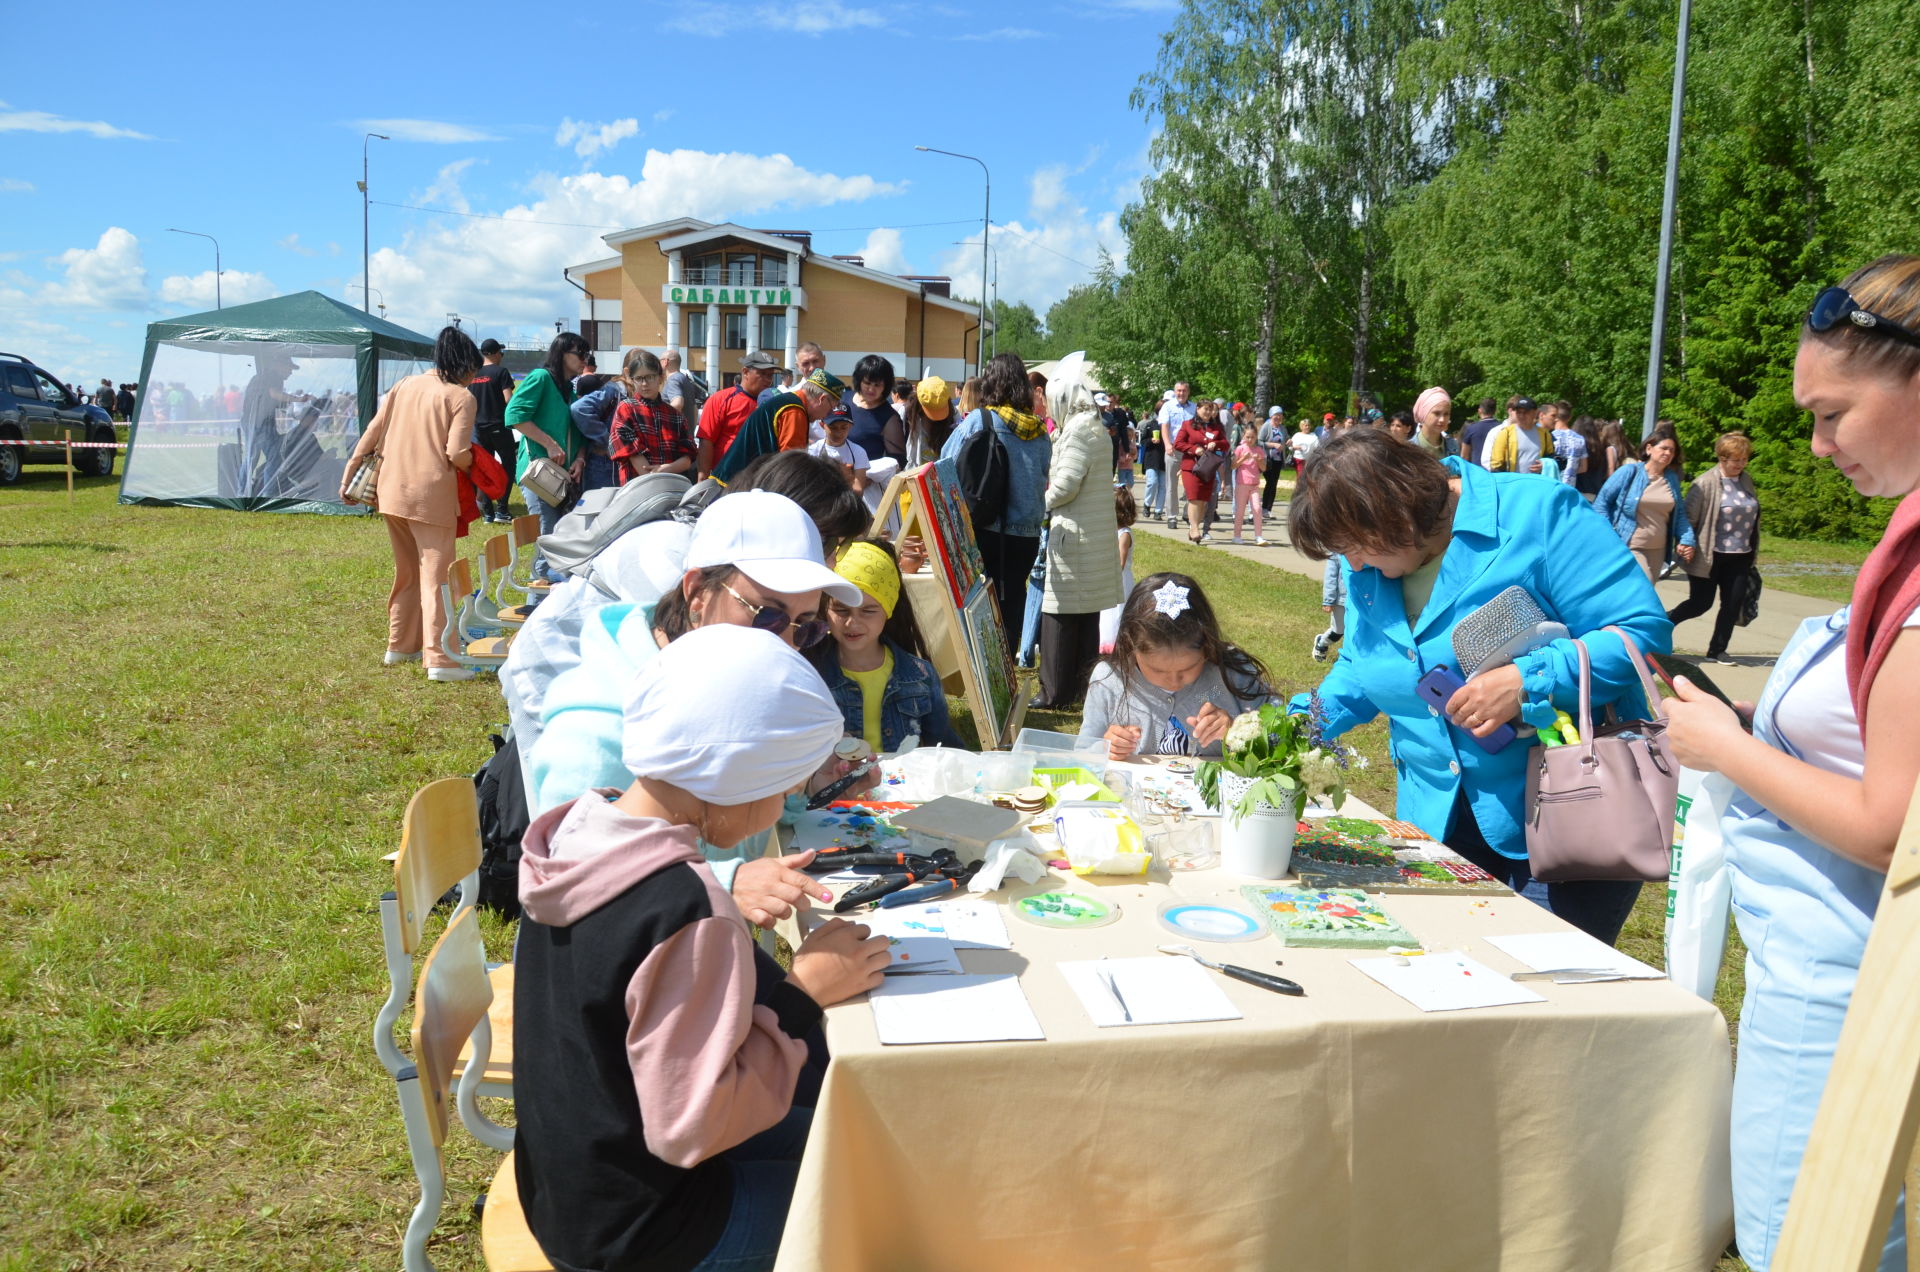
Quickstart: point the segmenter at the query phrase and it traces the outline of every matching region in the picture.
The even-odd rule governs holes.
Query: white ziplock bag
[[[1721,824],[1735,788],[1722,774],[1681,769],[1665,926],[1665,961],[1669,979],[1703,999],[1711,1002],[1724,955],[1730,912],[1730,879]]]

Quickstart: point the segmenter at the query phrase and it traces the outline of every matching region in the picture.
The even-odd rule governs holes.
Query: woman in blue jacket
[[[1649,579],[1656,582],[1674,557],[1691,562],[1696,538],[1681,495],[1677,439],[1669,429],[1659,428],[1642,443],[1640,461],[1622,464],[1602,487],[1592,507],[1610,523],[1622,542],[1632,551]]]
[[[1310,460],[1288,516],[1293,543],[1311,559],[1345,556],[1348,626],[1339,658],[1318,689],[1328,739],[1386,713],[1398,786],[1398,816],[1420,826],[1524,895],[1603,941],[1615,939],[1640,890],[1638,882],[1539,883],[1528,870],[1524,825],[1526,738],[1490,754],[1475,742],[1506,724],[1539,727],[1553,723],[1557,710],[1578,708],[1579,657],[1570,640],[1560,639],[1472,677],[1440,711],[1418,696],[1416,685],[1431,669],[1455,665],[1454,626],[1510,587],[1522,587],[1547,615],[1582,638],[1590,654],[1593,705],[1617,702],[1628,713],[1644,711],[1638,676],[1619,636],[1601,629],[1617,624],[1645,651],[1669,652],[1672,629],[1651,586],[1609,528],[1591,517],[1574,489],[1528,475],[1491,474],[1455,456],[1440,461],[1378,429],[1335,434]],[[1306,711],[1310,701],[1302,694],[1292,709]]]
[[[981,380],[982,407],[968,414],[942,447],[941,461],[955,461],[968,440],[989,426],[1004,446],[1008,463],[1006,502],[998,517],[984,525],[976,520],[974,528],[986,575],[994,582],[1003,622],[1010,624],[1024,611],[1025,582],[1038,554],[1052,449],[1042,418],[1034,412],[1036,395],[1019,356],[1009,353],[991,358]]]

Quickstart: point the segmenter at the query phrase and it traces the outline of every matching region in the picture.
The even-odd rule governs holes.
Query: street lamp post
[[[369,240],[370,236],[368,149],[371,139],[390,140],[390,136],[370,133],[363,134],[363,177],[357,184],[363,198],[363,307],[370,298]]]
[[[223,308],[221,300],[221,290],[220,279],[222,273],[218,240],[212,235],[194,231],[190,231],[169,227],[167,232],[175,232],[193,236],[208,238],[213,243],[216,256],[216,271],[215,275],[216,291],[216,310]]]
[[[982,272],[979,307],[979,327],[976,342],[976,352],[982,374],[984,370],[984,352],[987,330],[988,251],[990,228],[990,171],[985,161],[976,156],[925,146],[916,145],[915,149],[922,152],[935,153],[970,160],[982,166],[985,189],[983,212]]]
[[[1663,203],[1647,383],[1643,411],[1642,440],[1651,433],[1657,420],[1662,382],[1664,331],[1666,320],[1675,213],[1677,180],[1688,52],[1691,0],[1680,0]]]

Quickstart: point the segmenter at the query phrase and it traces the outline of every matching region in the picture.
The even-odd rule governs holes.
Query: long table
[[[1234,899],[1243,880],[1217,869],[1136,879],[1064,878],[1067,885],[1120,903],[1119,922],[1081,933],[1043,929],[1009,918],[1012,951],[963,951],[966,971],[1017,973],[1046,1041],[882,1047],[864,996],[827,1011],[831,1058],[777,1265],[784,1272],[811,1270],[1207,1269],[1631,1272],[1710,1269],[1732,1233],[1727,1140],[1731,1068],[1726,1025],[1718,1010],[1668,982],[1530,983],[1548,1002],[1429,1015],[1361,974],[1345,951],[1283,948],[1276,939],[1203,948],[1227,961],[1276,970],[1308,988],[1302,1000],[1217,978],[1244,1020],[1097,1029],[1054,964],[1072,958],[1145,956],[1173,937],[1155,919],[1163,899]],[[1465,896],[1389,896],[1383,904],[1429,949],[1459,949],[1499,972],[1523,970],[1485,937],[1566,929],[1559,920],[1517,895],[1481,901]]]

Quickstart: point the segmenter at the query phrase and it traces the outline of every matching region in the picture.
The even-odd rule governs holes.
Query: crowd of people
[[[433,371],[394,386],[348,471],[380,454],[377,484],[397,563],[386,661],[437,660],[431,574],[452,549],[456,474],[513,437],[517,475],[544,456],[582,486],[678,472],[690,485],[675,514],[636,526],[603,547],[590,580],[560,573],[514,642],[500,677],[514,731],[506,756],[533,816],[522,859],[516,1061],[528,1078],[519,1107],[520,1192],[536,1236],[568,1266],[770,1267],[825,1058],[820,1009],[876,985],[886,954],[858,923],[819,928],[783,973],[746,935],[824,897],[799,854],[767,856],[769,834],[794,801],[849,774],[844,737],[884,750],[960,742],[902,586],[924,549],[873,535],[864,486],[877,465],[950,459],[1009,632],[1037,590],[1040,704],[1082,708],[1080,732],[1120,760],[1140,754],[1218,755],[1233,718],[1258,703],[1287,703],[1326,741],[1385,716],[1400,816],[1593,937],[1616,940],[1640,884],[1536,879],[1527,852],[1527,745],[1483,745],[1504,731],[1553,729],[1590,679],[1594,706],[1649,719],[1638,655],[1670,651],[1673,623],[1720,605],[1713,652],[1723,652],[1758,539],[1748,439],[1728,433],[1688,486],[1678,437],[1663,427],[1639,443],[1556,402],[1484,400],[1456,434],[1451,396],[1435,387],[1392,414],[1364,397],[1350,419],[1264,417],[1176,386],[1142,419],[1091,384],[1077,354],[1044,379],[1003,354],[955,391],[936,377],[903,383],[883,357],[862,358],[845,384],[819,358],[784,386],[764,355],[749,355],[739,382],[709,396],[668,357],[635,349],[602,381],[570,332],[508,396],[468,338],[443,330]],[[1920,502],[1906,500],[1861,574],[1852,607],[1802,626],[1756,704],[1733,708],[1681,679],[1665,733],[1679,761],[1724,783],[1734,913],[1749,952],[1731,1132],[1740,1253],[1763,1270],[1778,1232],[1920,761],[1906,703],[1920,688]],[[1907,498],[1920,488],[1920,257],[1888,257],[1822,293],[1801,331],[1795,396],[1813,415],[1812,445],[1865,495]],[[1319,655],[1340,654],[1317,687],[1285,687],[1232,633],[1193,574],[1160,572],[1132,582],[1132,525],[1164,516],[1204,543],[1217,493],[1231,490],[1236,530],[1261,535],[1283,465],[1295,473],[1285,515],[1292,545],[1328,565]],[[1459,625],[1517,588],[1577,639],[1545,637],[1436,700],[1421,691],[1424,673],[1453,664]],[[1675,561],[1690,581],[1686,602],[1666,611],[1653,583]],[[551,527],[566,505],[528,493],[528,506]],[[1905,1266],[1897,1227],[1883,1267]]]

